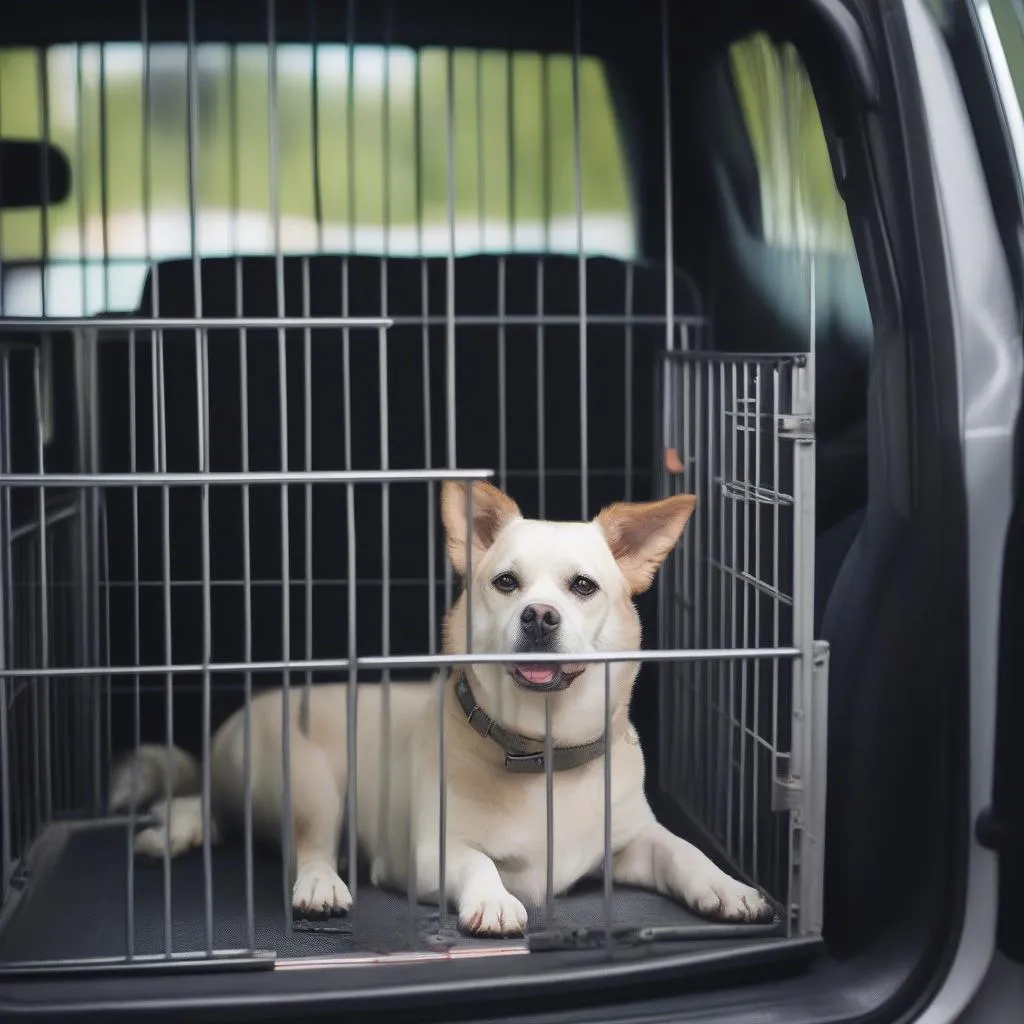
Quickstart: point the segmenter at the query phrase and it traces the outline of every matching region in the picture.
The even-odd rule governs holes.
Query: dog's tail
[[[157,744],[143,744],[116,764],[111,773],[108,803],[110,814],[128,810],[134,804],[137,811],[148,808],[156,799],[166,797],[169,783],[172,798],[199,794],[201,786],[201,770],[199,762],[185,751],[175,747],[170,750],[165,746]]]

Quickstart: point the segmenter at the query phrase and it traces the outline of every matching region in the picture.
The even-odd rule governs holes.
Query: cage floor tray
[[[127,846],[124,826],[72,830],[58,851],[27,886],[24,898],[0,936],[0,963],[125,956],[127,945]],[[450,929],[439,940],[437,907],[419,906],[412,918],[406,897],[366,885],[359,888],[355,918],[285,924],[281,863],[271,852],[256,851],[253,878],[256,948],[275,951],[281,959],[359,953],[384,954],[436,950],[448,944],[498,952],[524,942],[510,939],[469,939],[454,932],[454,914],[448,914]],[[773,926],[711,925],[658,894],[631,889],[613,891],[612,927],[674,926],[676,942],[688,936],[699,942],[748,934],[752,938],[780,934]],[[240,843],[214,847],[212,860],[214,947],[222,951],[248,948],[244,854]],[[206,949],[203,856],[198,851],[174,861],[171,874],[173,951],[201,951]],[[161,954],[165,951],[163,866],[136,861],[134,922],[136,955]],[[603,929],[606,922],[601,884],[585,887],[556,901],[554,928]],[[545,928],[544,909],[530,910],[530,931]]]

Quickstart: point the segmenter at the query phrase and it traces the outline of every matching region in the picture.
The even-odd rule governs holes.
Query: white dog
[[[556,895],[602,868],[604,844],[604,748],[611,747],[613,873],[615,883],[657,890],[714,920],[767,921],[775,911],[759,892],[724,873],[699,851],[658,824],[644,796],[644,756],[627,711],[639,664],[619,662],[611,665],[612,726],[605,738],[605,664],[595,663],[519,666],[483,662],[452,673],[445,684],[391,683],[388,708],[382,707],[383,686],[369,683],[358,688],[357,838],[370,863],[372,883],[405,889],[412,868],[419,900],[439,900],[439,749],[443,700],[447,788],[445,893],[457,909],[460,929],[474,935],[522,935],[529,907],[543,904],[546,892],[546,780],[544,770],[545,705],[549,700],[553,743],[553,881]],[[642,630],[632,596],[647,590],[696,506],[696,497],[682,495],[650,503],[612,504],[589,523],[525,520],[513,500],[490,484],[473,484],[471,527],[466,484],[445,483],[441,508],[453,568],[466,577],[467,541],[471,541],[472,651],[522,655],[637,650]],[[308,735],[300,729],[301,686],[290,688],[293,906],[303,914],[343,913],[353,898],[336,869],[347,782],[346,729],[347,686],[314,685],[308,706]],[[137,784],[140,806],[156,800],[170,781],[175,798],[152,807],[159,824],[137,834],[136,851],[159,857],[169,839],[174,856],[203,843],[198,764],[179,750],[168,765],[165,747],[145,746],[115,770],[111,783],[111,809],[126,809]],[[276,690],[259,695],[251,704],[252,808],[255,834],[271,842],[280,840],[283,808],[282,693]],[[212,737],[212,843],[244,822],[243,710],[236,712]],[[445,622],[445,653],[466,653],[468,596],[464,587]]]

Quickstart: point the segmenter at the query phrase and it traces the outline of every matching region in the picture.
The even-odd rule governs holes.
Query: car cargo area
[[[191,998],[286,998],[310,978],[365,1007],[394,1008],[413,989],[436,1008],[492,985],[594,995],[624,980],[711,979],[720,971],[802,973],[823,951],[829,706],[834,668],[822,616],[867,508],[867,394],[873,330],[846,206],[837,189],[813,86],[798,47],[741,4],[706,17],[659,0],[637,2],[628,17],[583,0],[482,13],[454,4],[262,3],[236,9],[215,1],[138,2],[60,18],[41,36],[0,45],[0,138],[33,143],[4,157],[0,188],[0,550],[0,808],[3,828],[0,976],[31,1002],[69,979],[109,1003],[188,985]],[[661,893],[612,882],[611,803],[591,809],[606,835],[604,857],[572,891],[531,904],[524,936],[467,936],[450,906],[377,884],[350,828],[341,830],[338,873],[355,897],[347,915],[310,917],[292,907],[291,832],[269,845],[254,839],[252,820],[221,842],[209,839],[211,779],[196,784],[208,837],[183,856],[136,857],[135,834],[159,821],[151,808],[111,808],[110,773],[139,744],[179,747],[202,761],[215,729],[269,687],[301,694],[324,683],[443,685],[473,659],[445,654],[442,620],[459,588],[441,529],[440,492],[448,481],[487,481],[511,495],[529,518],[587,521],[608,505],[696,494],[697,508],[650,590],[636,598],[643,626],[642,666],[628,714],[646,761],[645,794],[660,823],[772,902],[774,921],[716,921]],[[550,809],[531,826],[552,845],[553,738],[537,736]],[[373,770],[349,748],[348,772]]]

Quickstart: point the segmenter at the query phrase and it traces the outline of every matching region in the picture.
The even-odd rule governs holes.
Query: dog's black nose
[[[551,606],[542,604],[534,604],[526,607],[521,614],[521,621],[524,631],[536,642],[546,637],[557,629],[561,621],[559,612]]]

